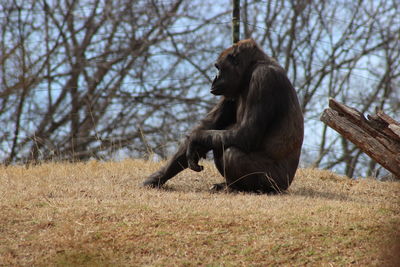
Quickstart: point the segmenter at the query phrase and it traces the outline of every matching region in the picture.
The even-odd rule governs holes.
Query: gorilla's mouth
[[[223,92],[222,88],[213,86],[210,91],[213,95],[222,95],[223,93]]]

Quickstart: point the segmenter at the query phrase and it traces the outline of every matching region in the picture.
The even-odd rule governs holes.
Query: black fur
[[[193,130],[167,165],[152,175],[144,182],[144,186],[159,187],[178,173],[188,167],[198,172],[204,169],[198,165],[199,158],[204,158],[208,151],[213,150],[215,164],[220,173],[225,177],[226,183],[215,185],[212,189],[217,190],[225,189],[237,191],[260,192],[280,192],[286,190],[292,181],[298,166],[303,137],[303,118],[296,93],[285,72],[276,61],[266,55],[253,40],[249,39],[240,42],[222,52],[216,64],[220,74],[213,81],[211,93],[223,96],[211,112]]]

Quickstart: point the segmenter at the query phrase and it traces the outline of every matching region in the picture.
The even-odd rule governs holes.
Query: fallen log
[[[366,119],[363,114],[357,110],[340,103],[333,99],[329,99],[329,108],[325,109],[321,116],[320,120],[335,130],[345,138],[353,143],[369,156],[389,171],[396,177],[400,179],[400,123],[396,121],[381,110],[376,110],[376,115],[368,115]]]

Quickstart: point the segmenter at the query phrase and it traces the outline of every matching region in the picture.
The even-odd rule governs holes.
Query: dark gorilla
[[[168,180],[187,167],[198,172],[204,168],[198,165],[199,158],[205,158],[207,152],[212,150],[216,167],[225,179],[225,183],[213,185],[212,190],[222,190],[266,193],[271,192],[281,192],[287,189],[293,180],[298,165],[303,139],[303,117],[296,93],[283,68],[273,59],[265,54],[252,38],[239,42],[221,53],[215,65],[219,72],[212,83],[211,94],[223,96],[208,115],[194,128],[167,165],[147,178],[143,185],[153,187],[160,187]]]

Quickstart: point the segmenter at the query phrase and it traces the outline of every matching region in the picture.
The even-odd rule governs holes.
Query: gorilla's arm
[[[197,126],[192,131],[189,135],[179,147],[178,150],[165,166],[148,177],[143,184],[144,186],[159,187],[165,183],[168,180],[180,172],[188,167],[188,161],[186,155],[191,138],[191,136],[196,135],[198,132],[206,130],[220,130],[225,128],[234,123],[236,118],[236,103],[223,97],[217,104]],[[200,145],[196,145],[196,152],[192,154],[192,161],[197,163],[200,158],[205,158],[206,154],[210,149]]]
[[[259,150],[265,138],[266,132],[276,125],[286,114],[290,100],[288,96],[292,87],[283,69],[272,66],[262,65],[256,68],[253,73],[250,81],[248,94],[245,100],[245,108],[243,119],[237,122],[235,126],[227,130],[217,130],[213,129],[198,131],[192,135],[187,152],[187,156],[190,168],[196,171],[202,170],[197,163],[195,156],[198,147],[202,147],[208,149],[225,149],[231,146],[235,146],[243,151],[247,152]]]

